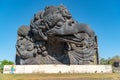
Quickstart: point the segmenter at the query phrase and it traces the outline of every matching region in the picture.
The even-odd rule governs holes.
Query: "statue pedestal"
[[[40,73],[112,73],[112,66],[110,65],[6,65],[5,64],[3,73],[6,74],[12,74],[10,73],[15,74],[25,74]]]

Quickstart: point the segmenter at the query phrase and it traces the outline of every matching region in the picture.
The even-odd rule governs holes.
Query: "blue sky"
[[[98,41],[99,51],[100,58],[106,58],[118,55],[120,56],[120,1],[118,0],[0,0],[0,60],[7,59],[13,61],[15,60],[16,49],[15,48],[17,37],[17,32],[18,28],[22,25],[28,25],[29,27],[30,21],[33,18],[34,14],[35,13],[44,9],[46,7],[44,6],[52,5],[59,6],[57,5],[61,4],[65,5],[68,8],[74,19],[78,21],[80,23],[85,23],[89,25],[95,32],[98,37]]]

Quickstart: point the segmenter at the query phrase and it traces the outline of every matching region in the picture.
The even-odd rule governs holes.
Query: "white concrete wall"
[[[13,66],[15,70],[14,69],[14,74],[22,74],[25,73],[23,74],[28,73],[112,73],[112,66],[110,65],[15,65]],[[3,73],[6,74],[10,74],[11,72],[11,66],[13,65],[6,65],[5,64]]]

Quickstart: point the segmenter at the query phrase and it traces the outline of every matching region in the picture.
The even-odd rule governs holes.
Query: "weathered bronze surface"
[[[98,46],[97,42],[97,38],[93,30],[86,24],[79,23],[73,19],[71,15],[64,5],[62,5],[58,6],[50,6],[46,7],[43,11],[36,13],[31,21],[30,26],[21,26],[18,30],[18,37],[16,47],[17,54],[16,52],[16,64],[24,65],[28,65],[47,64],[74,64],[78,65],[89,64],[98,64],[99,62],[98,50],[97,46]]]

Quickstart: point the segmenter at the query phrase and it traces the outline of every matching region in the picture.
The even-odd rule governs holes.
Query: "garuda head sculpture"
[[[31,50],[33,51],[27,51],[27,53],[25,55],[33,54],[32,58],[31,56],[24,59],[22,55],[20,55],[25,53],[25,50],[21,51],[18,52],[19,48],[20,49],[17,45],[17,53],[18,55],[16,57],[16,63],[21,64],[97,64],[99,63],[98,56],[97,43],[97,39],[93,30],[86,24],[79,23],[73,19],[71,15],[65,6],[61,5],[59,6],[48,6],[43,10],[45,11],[38,12],[38,13],[34,15],[34,17],[31,21],[28,33],[27,32],[26,38],[24,35],[23,38],[25,38],[26,42],[22,41],[21,43],[25,43],[28,41],[32,43],[34,47],[35,48]],[[20,39],[18,38],[17,44],[19,44]],[[19,35],[18,33],[18,37],[21,37],[20,33]],[[17,59],[19,56],[19,60]],[[20,32],[19,29],[18,32]],[[22,35],[22,32],[21,33]]]

